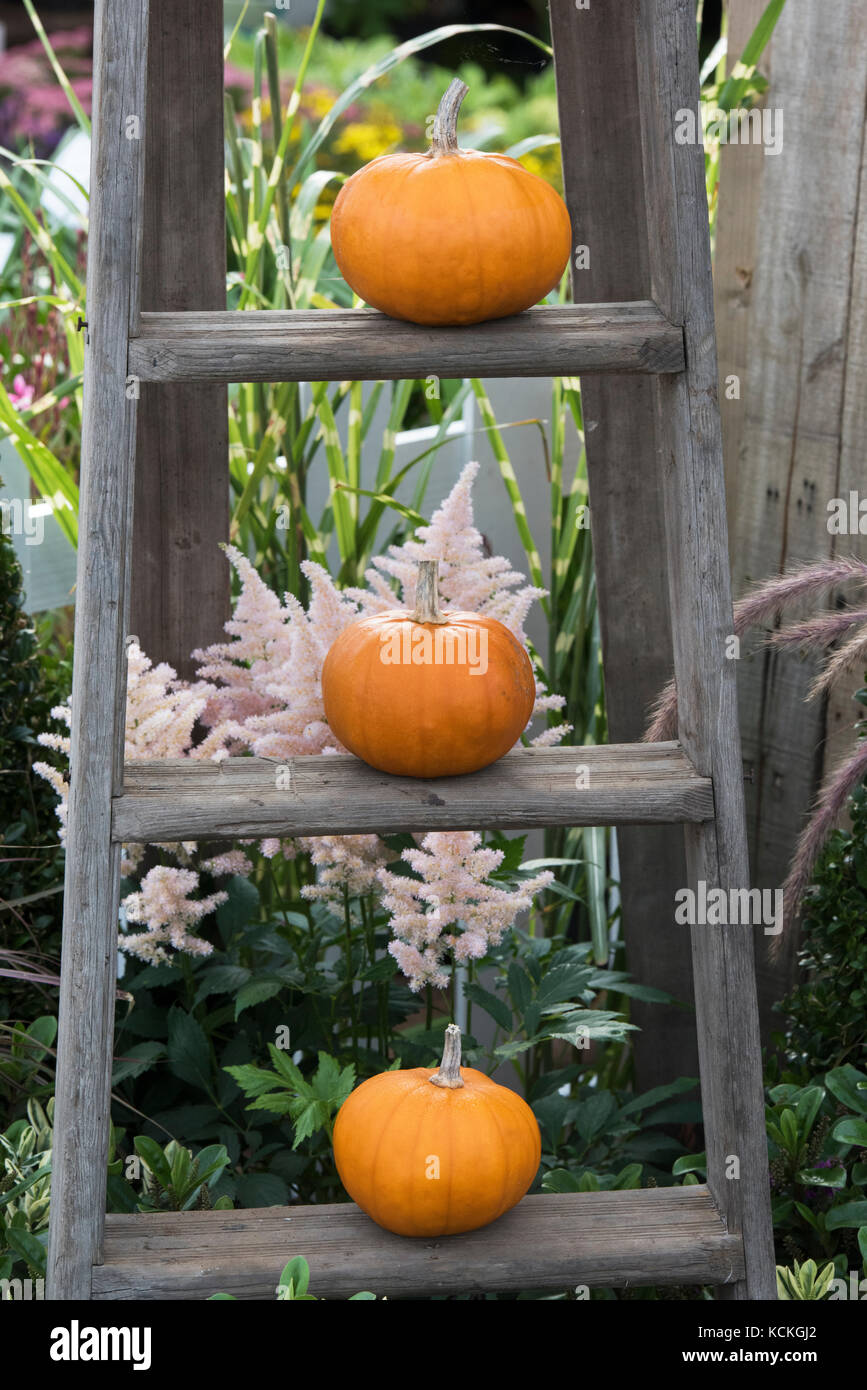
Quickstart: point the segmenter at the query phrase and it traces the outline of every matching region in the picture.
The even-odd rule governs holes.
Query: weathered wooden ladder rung
[[[129,346],[129,374],[145,382],[215,382],[409,379],[433,374],[441,378],[573,375],[605,371],[623,373],[677,373],[684,369],[683,328],[671,323],[651,300],[613,305],[539,306],[518,316],[465,328],[431,329],[397,321],[371,309],[353,310],[142,313]]]
[[[147,761],[125,765],[123,790],[113,801],[112,838],[120,843],[282,836],[359,834],[477,828],[526,829],[534,827],[644,823],[697,823],[714,818],[712,782],[700,776],[677,743],[518,749],[476,775],[424,781],[381,773],[348,755],[307,756],[282,762],[255,758],[231,758],[218,765],[206,760]]]
[[[418,1298],[435,1295],[648,1284],[730,1285],[744,1278],[743,1239],[728,1233],[706,1186],[530,1196],[493,1225],[464,1235],[438,1239],[406,1239],[381,1229],[353,1204],[284,1207],[224,1212],[108,1215],[104,1262],[93,1270],[94,1299],[202,1299],[221,1291],[242,1299],[271,1299],[289,1250],[304,1255],[315,1274],[315,1293],[322,1298],[345,1298],[363,1289],[382,1297]]]
[[[707,1186],[532,1196],[487,1229],[431,1242],[390,1236],[351,1205],[107,1217],[105,1205],[121,842],[466,828],[671,822],[685,825],[689,882],[730,889],[749,886],[734,668],[724,641],[732,626],[703,151],[674,141],[676,112],[697,105],[699,90],[694,0],[614,0],[579,11],[571,0],[550,0],[567,197],[577,244],[582,241],[581,124],[588,62],[604,54],[638,95],[641,154],[628,152],[642,192],[635,224],[631,276],[607,275],[614,302],[538,307],[512,319],[467,329],[425,329],[370,312],[150,312],[140,303],[149,0],[96,0],[94,67],[98,98],[92,155],[82,479],[63,954],[47,1288],[49,1298],[201,1298],[220,1290],[245,1298],[271,1298],[279,1270],[292,1253],[309,1258],[318,1295],[343,1297],[362,1288],[394,1296],[652,1283],[713,1285],[727,1298],[776,1297],[752,937],[741,927],[697,926],[690,929],[707,1156]],[[124,764],[125,691],[138,395],[129,382],[168,383],[600,374],[647,379],[657,419],[645,450],[662,494],[678,711],[676,743],[517,750],[476,776],[426,783],[384,776],[347,757],[203,762]],[[171,43],[195,69],[201,34],[187,13],[173,22],[171,0],[150,0],[159,17],[151,37],[161,60]],[[623,129],[622,90],[606,82],[593,98],[606,108],[601,130]],[[209,22],[209,51],[219,67],[221,4],[196,0]],[[618,179],[622,164],[591,151],[597,179]],[[139,115],[142,139],[127,139],[129,113]],[[606,184],[600,205],[611,210],[618,195]],[[604,236],[589,252],[605,260]]]

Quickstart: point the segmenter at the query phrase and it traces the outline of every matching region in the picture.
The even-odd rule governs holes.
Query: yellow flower
[[[361,163],[366,163],[387,152],[400,140],[402,133],[401,128],[393,123],[376,124],[369,122],[357,122],[348,124],[335,142],[334,149],[337,154],[356,155]]]

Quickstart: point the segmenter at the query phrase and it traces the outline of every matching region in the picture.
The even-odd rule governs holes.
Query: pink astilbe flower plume
[[[141,891],[130,894],[124,899],[123,906],[127,922],[146,924],[147,932],[121,935],[120,944],[124,951],[150,963],[168,960],[165,945],[195,955],[209,955],[213,949],[211,943],[190,933],[188,929],[228,899],[226,892],[218,892],[204,898],[194,899],[191,895],[199,886],[198,874],[191,870],[157,866],[149,871],[142,880]]]
[[[123,951],[149,961],[169,959],[166,947],[200,955],[211,952],[211,944],[187,931],[189,926],[211,913],[226,896],[223,892],[196,899],[191,896],[199,886],[199,868],[216,876],[252,872],[252,862],[240,851],[231,851],[194,866],[197,849],[195,842],[156,845],[182,867],[156,866],[142,880],[140,891],[127,896],[121,904],[126,921],[145,924],[148,930],[140,934],[121,933],[118,944]],[[206,682],[188,684],[178,680],[176,673],[168,664],[153,665],[133,638],[127,646],[127,690],[125,740],[125,761],[195,757],[198,751],[192,744],[195,723],[217,692]],[[58,769],[46,763],[36,763],[34,769],[51,783],[60,797],[57,811],[64,839],[68,808],[68,782]],[[140,868],[146,846],[124,845],[121,864],[124,873],[133,874]],[[40,733],[38,742],[68,757],[71,743],[67,735]],[[72,709],[67,705],[52,710],[53,716],[70,726]]]
[[[519,913],[531,908],[534,896],[554,881],[552,872],[540,873],[513,890],[486,881],[502,862],[504,852],[481,846],[481,836],[474,832],[431,832],[424,837],[420,848],[404,850],[402,856],[416,874],[415,879],[380,869],[377,876],[384,891],[383,903],[391,915],[390,923],[394,938],[388,949],[409,981],[409,988],[416,993],[427,984],[443,989],[448,983],[447,956],[450,952],[456,962],[483,958],[490,946],[498,944]]]

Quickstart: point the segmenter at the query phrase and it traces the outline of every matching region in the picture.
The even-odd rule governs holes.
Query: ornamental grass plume
[[[428,984],[441,989],[449,983],[445,955],[451,951],[455,963],[482,958],[491,946],[499,943],[520,912],[531,909],[533,898],[554,880],[549,870],[530,878],[513,891],[487,880],[501,864],[504,852],[482,846],[482,836],[475,832],[431,832],[423,837],[420,848],[404,850],[401,857],[414,870],[415,878],[380,869],[377,878],[384,891],[383,903],[390,914],[390,925],[395,938],[387,948],[409,980],[409,988],[416,993]]]
[[[827,694],[835,683],[867,660],[867,607],[830,608],[810,618],[789,623],[767,634],[764,643],[772,648],[818,654],[825,663],[808,691],[808,701]],[[867,585],[867,563],[853,556],[843,556],[797,566],[756,586],[734,605],[734,633],[739,636],[765,622],[779,623],[785,610],[845,584]],[[854,754],[829,772],[819,793],[809,819],[800,836],[784,887],[783,921],[793,921],[809,885],[817,857],[854,788],[867,776],[867,742],[861,743]],[[652,707],[650,721],[642,739],[647,743],[677,738],[677,693],[673,680],[666,685]],[[771,955],[779,951],[780,937],[771,946]],[[835,643],[843,644],[831,654]]]

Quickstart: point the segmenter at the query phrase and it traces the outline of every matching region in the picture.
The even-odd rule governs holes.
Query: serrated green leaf
[[[474,982],[467,986],[466,992],[467,996],[475,1004],[479,1005],[502,1028],[508,1033],[512,1032],[513,1022],[512,1011],[504,1000],[484,989]]]
[[[169,1068],[176,1077],[210,1093],[211,1077],[211,1061],[209,1044],[202,1028],[195,1017],[175,1005],[168,1015],[168,1039],[167,1048]]]
[[[285,1079],[275,1072],[250,1063],[223,1067],[223,1070],[230,1074],[247,1097],[259,1096],[268,1091],[285,1086]]]
[[[115,1060],[112,1073],[112,1085],[114,1086],[131,1077],[138,1077],[148,1070],[159,1060],[165,1056],[165,1048],[161,1043],[154,1041],[147,1041],[124,1047],[123,1055]]]
[[[234,1015],[236,1022],[243,1011],[254,1005],[264,1002],[278,994],[284,988],[283,983],[279,980],[259,978],[251,980],[239,989],[235,1001],[235,1011]]]

